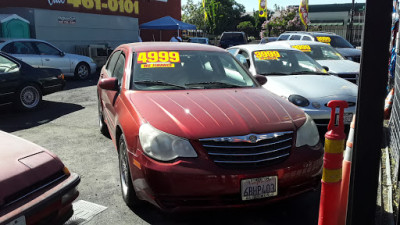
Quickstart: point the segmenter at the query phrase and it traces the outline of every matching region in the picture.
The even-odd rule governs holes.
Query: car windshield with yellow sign
[[[205,89],[255,87],[257,85],[249,75],[233,57],[229,53],[221,52],[191,51],[150,51],[148,52],[139,52],[135,54],[133,65],[131,80],[131,89],[138,90],[169,90],[192,89]]]
[[[302,51],[315,60],[345,60],[345,58],[336,50],[332,47],[331,46],[318,44],[319,45],[309,44],[311,45],[306,44],[308,45],[291,45],[291,47]]]
[[[261,50],[253,52],[254,65],[258,74],[265,75],[298,75],[302,74],[315,75],[325,75],[328,73],[320,65],[311,58],[304,53],[298,51],[290,50],[286,50],[280,49],[278,50]]]
[[[331,45],[332,47],[337,48],[355,48],[350,43],[343,38],[339,36],[332,35],[330,36],[316,36],[316,39],[320,42]]]

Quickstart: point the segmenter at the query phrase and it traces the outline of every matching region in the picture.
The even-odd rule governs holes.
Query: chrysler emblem
[[[257,141],[257,136],[253,135],[251,135],[250,134],[249,139],[251,143],[256,143]]]

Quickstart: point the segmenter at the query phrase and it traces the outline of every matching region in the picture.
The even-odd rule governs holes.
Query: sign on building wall
[[[13,7],[36,8],[56,10],[75,12],[92,13],[110,15],[115,15],[135,17],[139,17],[139,0],[34,0],[36,1],[28,0],[21,0],[17,1],[13,0],[1,0],[0,7]]]

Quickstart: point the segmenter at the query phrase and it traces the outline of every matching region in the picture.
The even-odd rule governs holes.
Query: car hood
[[[327,97],[336,97],[357,96],[358,86],[344,79],[331,75],[289,75],[287,76],[268,76],[268,81],[263,87],[282,97],[286,98],[293,94],[300,95],[309,99],[319,99]]]
[[[361,54],[361,50],[354,48],[336,48],[337,52],[338,50],[340,54],[341,53],[344,57],[349,56],[360,56]]]
[[[0,132],[0,139],[1,143],[0,158],[0,207],[14,200],[15,196],[22,192],[31,191],[47,178],[63,170],[64,166],[62,162],[53,154],[41,147],[25,140],[1,131]]]
[[[317,60],[318,63],[323,66],[327,66],[329,68],[329,72],[331,73],[338,74],[348,74],[353,73],[351,74],[359,73],[360,65],[359,63],[348,60]]]
[[[243,89],[219,89],[164,91],[152,92],[144,91],[127,93],[128,97],[143,119],[143,122],[147,122],[156,128],[165,132],[178,136],[190,139],[244,135],[252,133],[267,133],[279,131],[287,131],[294,130],[303,124],[305,120],[304,112],[290,103],[269,92],[262,88],[247,88]]]

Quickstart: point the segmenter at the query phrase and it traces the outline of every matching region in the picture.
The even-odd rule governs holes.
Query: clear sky
[[[267,8],[269,8],[273,9],[275,4],[279,6],[285,7],[289,5],[298,5],[300,4],[300,0],[267,0]],[[247,12],[255,10],[258,10],[258,0],[237,0],[235,1],[245,6]],[[339,3],[337,4],[348,3],[352,3],[352,0],[309,0],[309,5],[326,4],[332,4]],[[355,0],[356,3],[365,3],[365,0]],[[182,5],[186,4],[186,0],[181,0]],[[195,2],[199,2],[202,0],[192,0]]]

